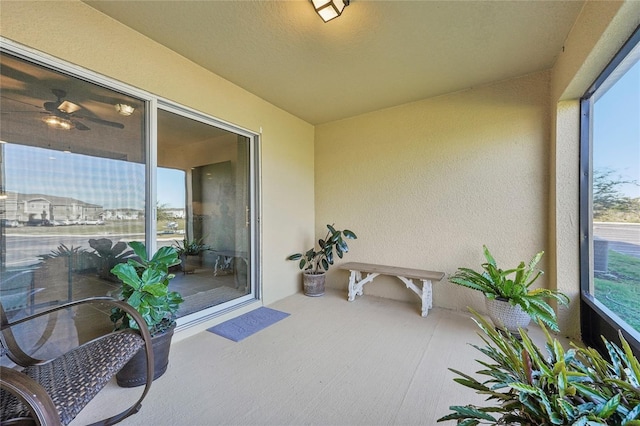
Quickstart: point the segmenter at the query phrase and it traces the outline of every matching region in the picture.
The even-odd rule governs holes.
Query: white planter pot
[[[529,315],[518,305],[513,306],[507,301],[495,299],[486,299],[486,307],[489,315],[496,328],[506,330],[518,336],[518,328],[526,329],[531,319]]]

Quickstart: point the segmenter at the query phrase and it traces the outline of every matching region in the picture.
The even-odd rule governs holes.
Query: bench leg
[[[360,281],[356,278],[356,274],[358,275],[360,274],[356,271],[351,270],[353,271],[350,271],[350,275],[348,287],[348,301],[354,301],[356,294],[355,286],[356,286],[357,281]]]
[[[432,302],[432,284],[431,280],[422,280],[423,284],[422,297],[422,317],[426,317],[428,314],[428,310],[433,307]]]
[[[377,273],[369,273],[363,280],[360,271],[351,270],[351,273],[349,283],[349,290],[348,301],[352,301],[355,299],[356,295],[361,296],[363,293],[363,288],[364,284],[372,281],[376,277],[381,274]]]
[[[413,279],[400,276],[397,277],[405,284],[407,288],[411,290],[415,293],[420,297],[422,303],[421,310],[421,316],[425,318],[428,314],[428,310],[432,307],[432,285],[431,280],[422,280],[422,289],[417,286],[413,281]]]

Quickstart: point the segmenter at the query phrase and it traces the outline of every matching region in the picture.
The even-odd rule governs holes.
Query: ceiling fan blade
[[[114,122],[97,118],[87,116],[83,116],[74,114],[74,117],[80,118],[96,123],[122,129],[125,127],[122,123]]]
[[[44,105],[44,109],[47,111],[52,112],[56,112],[61,103],[61,102],[57,101],[59,102],[45,102]]]
[[[51,91],[58,100],[54,102],[44,102],[44,109],[50,112],[56,112],[56,110],[59,110],[60,106],[64,103],[63,100],[66,96],[66,91],[59,89],[51,89]],[[61,110],[59,111],[66,112],[65,110]]]
[[[71,120],[75,128],[76,129],[82,131],[90,130],[91,129],[84,124],[83,123],[76,120]]]

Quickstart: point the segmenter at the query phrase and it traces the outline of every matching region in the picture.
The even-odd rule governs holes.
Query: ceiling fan
[[[51,127],[61,129],[69,130],[73,128],[83,131],[90,130],[90,128],[77,119],[87,120],[99,124],[121,129],[125,126],[121,123],[119,123],[76,113],[82,109],[82,107],[65,99],[67,94],[66,91],[59,89],[52,89],[51,91],[57,99],[56,101],[44,102],[43,107],[50,114],[42,120]]]

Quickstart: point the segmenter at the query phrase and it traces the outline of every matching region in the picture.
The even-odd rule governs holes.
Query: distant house
[[[138,220],[139,218],[144,216],[142,210],[123,208],[125,209],[112,209],[104,211],[104,219],[109,220]]]
[[[38,224],[53,221],[67,221],[96,220],[103,219],[104,210],[102,206],[88,203],[73,198],[56,196],[41,194],[31,194],[7,193],[7,197],[4,201],[5,206],[3,218],[9,221],[16,221],[19,223],[25,223]]]
[[[184,219],[185,217],[185,209],[183,208],[168,208],[170,209],[166,209],[166,215],[175,219]]]

